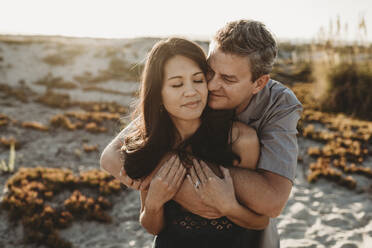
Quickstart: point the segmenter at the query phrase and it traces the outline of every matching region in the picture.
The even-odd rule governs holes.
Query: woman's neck
[[[180,136],[181,140],[182,141],[188,138],[196,132],[196,131],[199,127],[201,123],[201,120],[199,119],[195,119],[197,120],[173,120],[173,122],[181,137]]]

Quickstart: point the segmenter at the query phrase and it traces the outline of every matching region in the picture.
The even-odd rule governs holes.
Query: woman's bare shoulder
[[[258,139],[257,134],[254,128],[242,122],[238,121],[234,121],[232,127],[232,133],[231,131],[232,138],[231,136],[232,143],[234,143],[238,141],[238,140],[247,142],[251,141],[252,142],[256,142]]]
[[[241,122],[233,122],[232,133],[233,137],[232,142],[232,148],[235,153],[240,157],[240,163],[235,166],[251,169],[255,169],[259,158],[260,150],[259,140],[255,129]]]

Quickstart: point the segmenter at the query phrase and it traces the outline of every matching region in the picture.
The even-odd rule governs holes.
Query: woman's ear
[[[256,94],[264,88],[268,82],[270,78],[270,75],[268,74],[264,74],[266,75],[263,75],[257,79],[254,83],[255,85],[254,89],[252,93],[255,94]]]

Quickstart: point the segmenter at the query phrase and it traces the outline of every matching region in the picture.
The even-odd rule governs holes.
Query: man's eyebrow
[[[197,72],[192,75],[195,76],[199,74],[203,74],[203,72],[201,71],[199,72]]]

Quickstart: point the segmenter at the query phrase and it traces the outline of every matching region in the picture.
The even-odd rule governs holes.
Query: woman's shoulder
[[[256,131],[254,128],[242,122],[238,121],[234,121],[232,125],[231,134],[231,142],[234,143],[238,142],[239,139],[239,141],[252,142],[256,142],[258,139]]]
[[[235,166],[252,169],[256,169],[257,163],[259,158],[260,150],[260,145],[258,137],[255,129],[241,122],[234,122],[232,129],[232,149],[240,158],[240,163]]]

